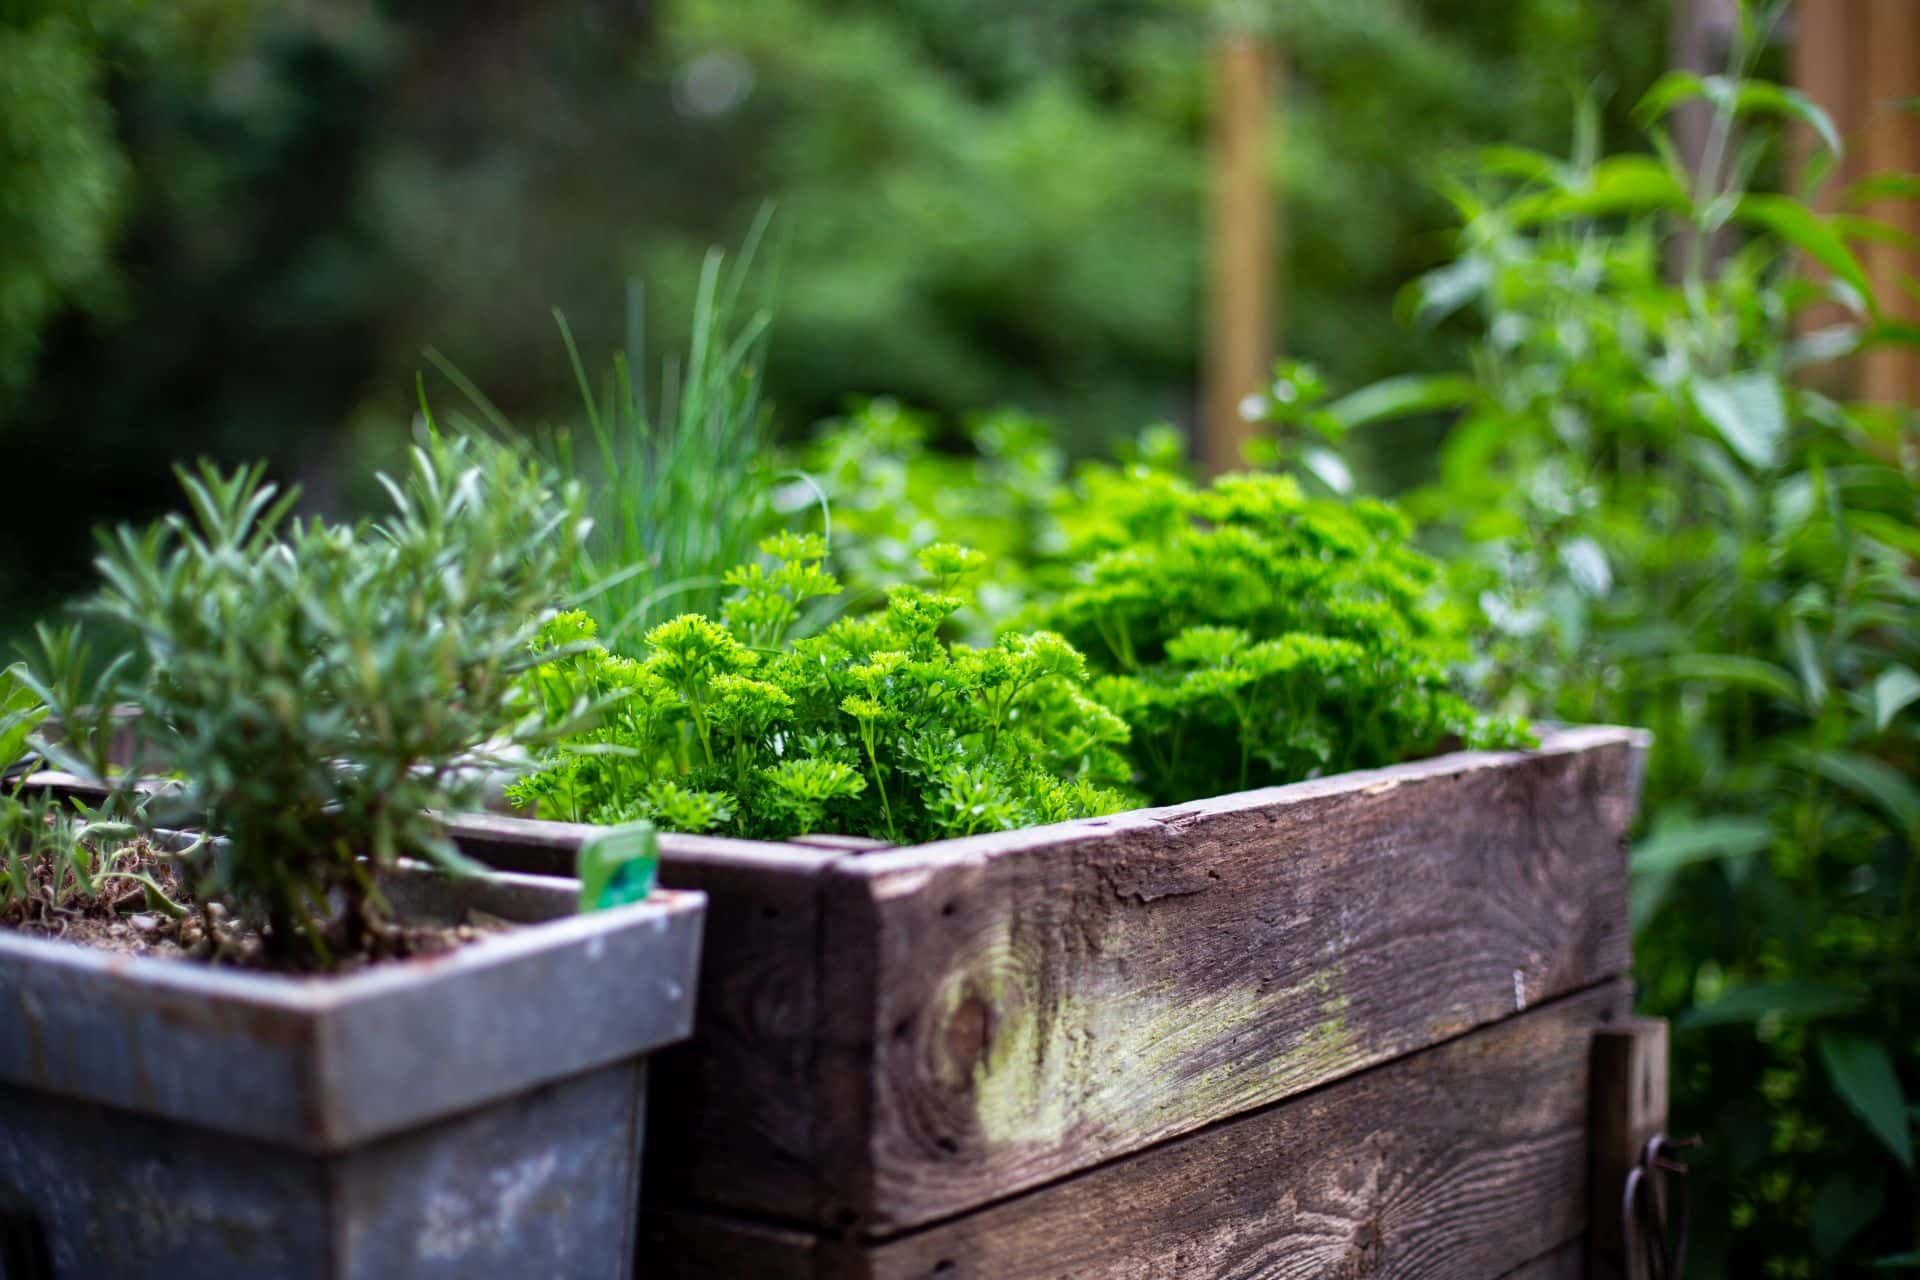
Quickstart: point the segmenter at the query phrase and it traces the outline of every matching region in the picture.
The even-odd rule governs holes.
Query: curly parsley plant
[[[1454,690],[1451,672],[1467,653],[1458,626],[1432,601],[1437,567],[1410,544],[1408,522],[1384,503],[1309,498],[1289,476],[1228,475],[1203,488],[1165,470],[1136,467],[1089,471],[1073,528],[1074,579],[1032,615],[1084,650],[1097,673],[1093,695],[1127,719],[1144,790],[1163,803],[1390,763],[1426,754],[1456,740],[1471,746],[1516,745],[1528,739],[1524,727],[1483,717]]]
[[[1072,645],[1051,632],[1007,635],[986,648],[947,643],[941,624],[967,602],[962,583],[976,573],[985,557],[950,544],[927,548],[918,559],[933,583],[892,587],[884,611],[840,619],[812,636],[788,639],[808,601],[838,593],[840,584],[822,567],[827,547],[817,535],[782,534],[761,544],[772,565],[748,564],[728,575],[734,593],[719,619],[688,613],[652,628],[642,658],[625,658],[593,643],[592,620],[577,612],[550,621],[536,641],[536,651],[557,655],[530,672],[532,689],[557,717],[585,702],[605,707],[594,728],[570,737],[508,794],[546,816],[607,823],[647,818],[671,829],[775,839],[820,830],[916,842],[1113,812],[1128,805],[1127,725],[1085,692],[1086,661]]]

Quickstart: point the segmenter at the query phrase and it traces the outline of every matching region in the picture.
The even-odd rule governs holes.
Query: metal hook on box
[[[1625,1180],[1621,1209],[1622,1240],[1628,1280],[1678,1280],[1683,1271],[1688,1234],[1689,1203],[1685,1179],[1689,1168],[1677,1158],[1679,1153],[1700,1144],[1698,1138],[1676,1141],[1659,1132],[1648,1139]]]

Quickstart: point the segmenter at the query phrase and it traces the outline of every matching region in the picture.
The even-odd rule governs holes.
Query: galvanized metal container
[[[0,933],[0,1277],[90,1280],[148,1276],[170,1280],[407,1280],[421,1278],[629,1277],[633,1272],[648,1054],[689,1034],[705,904],[702,894],[661,892],[645,903],[574,916],[572,882],[513,876],[397,880],[390,893],[402,911],[452,919],[471,906],[526,926],[441,955],[333,978],[297,978],[229,971]]]

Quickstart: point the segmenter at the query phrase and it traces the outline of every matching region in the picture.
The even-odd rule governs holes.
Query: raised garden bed
[[[909,848],[826,835],[777,844],[706,837],[662,837],[662,881],[710,897],[694,1038],[655,1060],[640,1274],[669,1277],[1093,1277],[1371,1274],[1500,1277],[1604,1274],[1619,1245],[1611,1209],[1624,1167],[1664,1107],[1664,1036],[1630,1021],[1625,836],[1633,818],[1646,735],[1602,726],[1547,732],[1538,751],[1454,755],[1183,805]],[[450,820],[462,850],[504,869],[556,875],[595,827],[476,814]],[[1588,1065],[1599,1034],[1613,1051]]]
[[[7,1280],[125,1277],[297,1278],[623,1276],[631,1274],[649,1053],[689,1032],[703,911],[700,894],[664,891],[645,903],[578,916],[571,883],[507,875],[447,880],[422,872],[392,880],[387,894],[408,919],[457,921],[473,908],[520,926],[442,954],[335,977],[300,978],[236,971],[0,933],[0,997],[10,1028],[0,1039],[0,1257]]]
[[[903,849],[826,836],[779,844],[682,836],[663,840],[663,882],[711,897],[695,1040],[661,1057],[649,1138],[649,1276],[1088,1277],[1392,1274],[1491,1277],[1586,1250],[1590,1159],[1616,1156],[1589,1143],[1592,1036],[1629,1014],[1626,835],[1633,816],[1646,737],[1632,729],[1584,728],[1549,733],[1533,753],[1466,753],[1183,805]],[[518,871],[558,871],[591,828],[476,815],[452,823],[465,851]]]

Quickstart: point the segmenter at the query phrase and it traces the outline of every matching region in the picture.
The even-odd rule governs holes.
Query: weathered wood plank
[[[96,804],[105,797],[105,789],[90,783],[76,775],[61,771],[43,770],[26,775],[20,782],[21,791],[29,795],[47,794],[60,798],[72,798],[87,804]]]
[[[1579,1239],[1585,1227],[1590,1037],[1604,1019],[1627,1015],[1630,985],[1614,980],[1297,1098],[952,1220],[874,1245],[839,1244],[805,1232],[780,1232],[718,1216],[676,1222],[655,1214],[650,1235],[671,1280],[818,1280],[1243,1280],[1319,1280],[1368,1275],[1410,1280],[1559,1280],[1579,1275]]]
[[[1586,1226],[1587,1078],[1592,1033],[1603,1017],[1628,1013],[1631,988],[1618,980],[1286,1103],[873,1250],[870,1280],[1056,1280],[1149,1280],[1172,1276],[1230,1280],[1282,1280],[1377,1274],[1403,1280],[1485,1280],[1571,1240]]]
[[[654,1056],[644,1185],[648,1195],[677,1200],[717,1192],[775,1215],[802,1220],[813,1218],[816,1182],[814,1107],[811,1095],[820,997],[817,963],[822,875],[845,852],[677,837],[663,841],[661,879],[667,887],[706,891],[709,903],[693,1039]]]
[[[1587,1280],[1586,1255],[1586,1241],[1583,1237],[1568,1243],[1541,1257],[1531,1260],[1503,1276],[1499,1280]]]
[[[835,991],[870,982],[876,1000],[863,1027],[836,1022],[837,1053],[820,1064],[856,1076],[836,1096],[867,1086],[872,1129],[859,1168],[836,1150],[823,1221],[885,1234],[955,1214],[1301,1092],[1627,971],[1625,834],[1632,815],[1644,737],[1626,730],[1581,730],[1552,737],[1538,754],[1466,754],[1172,808],[864,856],[834,864],[823,983]]]
[[[857,853],[867,853],[895,847],[887,841],[875,838],[826,834],[805,834],[792,838],[788,843],[811,847]]]
[[[1668,1109],[1668,1026],[1663,1019],[1635,1019],[1599,1033],[1593,1043],[1589,1110],[1591,1127],[1590,1220],[1588,1270],[1594,1280],[1620,1280],[1631,1273],[1622,1238],[1622,1203],[1628,1171],[1635,1165],[1648,1140],[1666,1128]]]
[[[648,1205],[642,1217],[635,1280],[792,1280],[815,1280],[818,1251],[824,1246],[820,1238],[812,1233],[694,1211]]]

